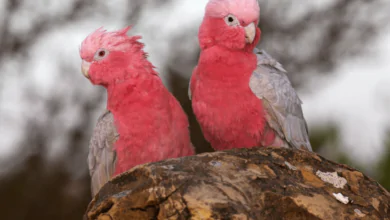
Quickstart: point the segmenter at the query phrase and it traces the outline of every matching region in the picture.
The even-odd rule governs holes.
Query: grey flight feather
[[[106,110],[99,118],[97,123],[94,129],[92,137],[89,146],[88,165],[91,178],[91,186],[92,196],[94,196],[99,190],[112,176],[114,172],[115,168],[116,157],[116,153],[114,149],[114,144],[119,137],[119,135],[114,124],[114,117],[110,111]]]
[[[188,89],[188,96],[191,101],[192,98],[190,86],[191,84],[191,79],[189,82]]]
[[[190,100],[192,100],[191,85],[191,83],[193,79],[193,77],[197,77],[197,75],[193,73],[197,72],[196,71],[197,66],[195,66],[194,70],[189,82],[188,87],[188,96]],[[194,80],[198,80],[196,79],[198,78],[194,79]]]
[[[308,135],[308,130],[306,122],[304,118],[301,105],[302,103],[293,87],[292,86],[286,74],[286,70],[279,63],[263,50],[255,48],[254,51],[257,57],[257,66],[250,79],[249,85],[253,93],[261,100],[266,112],[266,121],[271,128],[275,130],[280,139],[284,140],[290,147],[312,151],[312,149]]]

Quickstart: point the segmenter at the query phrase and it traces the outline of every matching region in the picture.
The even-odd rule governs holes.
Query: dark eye
[[[105,51],[101,50],[103,51],[99,51],[98,55],[101,57],[104,57],[105,55]]]
[[[236,17],[232,15],[227,15],[224,19],[227,25],[231,26],[235,26],[240,24],[239,23]]]
[[[97,50],[94,56],[95,61],[96,60],[100,60],[106,57],[108,54],[109,53],[108,50],[104,49],[100,49],[98,50]]]

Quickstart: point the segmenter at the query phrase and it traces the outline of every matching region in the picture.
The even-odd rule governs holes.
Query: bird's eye
[[[224,20],[225,20],[226,24],[230,26],[234,26],[239,25],[239,23],[236,17],[232,15],[227,15]]]
[[[109,52],[105,49],[100,49],[96,51],[94,58],[96,60],[100,60],[104,58],[108,55]]]

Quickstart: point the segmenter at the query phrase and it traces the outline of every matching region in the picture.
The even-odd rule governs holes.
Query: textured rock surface
[[[327,160],[318,155],[304,151],[276,148],[254,148],[201,154],[196,156],[170,160],[139,166],[122,175],[115,178],[103,187],[90,204],[85,215],[85,219],[99,219],[103,220],[124,219],[290,219],[390,219],[390,194],[375,181],[356,170]]]

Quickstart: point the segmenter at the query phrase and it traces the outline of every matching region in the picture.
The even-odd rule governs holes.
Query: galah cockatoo
[[[190,83],[189,93],[195,115],[200,125],[205,137],[211,144],[214,149],[220,150],[258,146],[277,146],[295,148],[313,151],[308,137],[308,130],[301,108],[302,103],[290,82],[282,65],[264,51],[255,48],[260,38],[261,32],[258,26],[260,9],[257,0],[210,0],[206,6],[205,15],[199,30],[198,37],[201,51],[198,63],[193,72]]]
[[[101,28],[90,34],[82,43],[80,51],[82,62],[82,73],[95,85],[100,85],[106,88],[108,97],[107,104],[107,111],[99,118],[93,133],[89,148],[88,163],[91,179],[92,194],[95,195],[98,191],[112,176],[117,175],[137,165],[172,158],[193,155],[194,150],[190,140],[188,119],[180,104],[164,86],[153,66],[147,59],[147,55],[143,50],[143,44],[139,42],[140,36],[130,36],[126,34],[131,27],[127,27],[122,30],[107,32]]]

